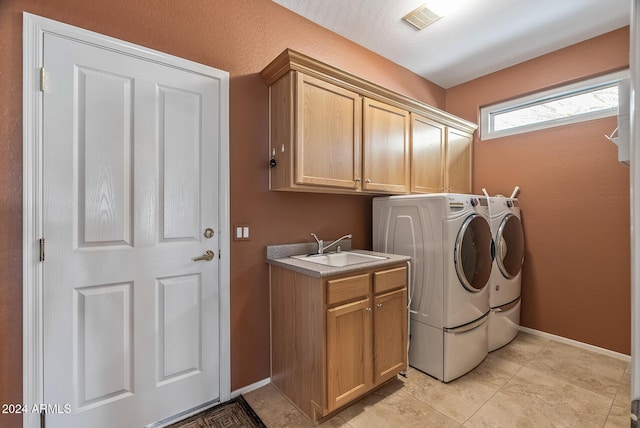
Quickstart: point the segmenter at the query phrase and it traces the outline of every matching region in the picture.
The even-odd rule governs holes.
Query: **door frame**
[[[640,84],[640,44],[637,40],[640,29],[640,0],[629,0],[631,13],[630,22],[630,58],[629,62],[631,99],[630,112],[630,177],[631,239],[631,384],[630,397],[632,404],[631,413],[639,417],[638,401],[640,397],[640,266],[640,197],[638,193],[640,189],[640,149],[638,145],[640,141]],[[638,422],[633,423],[632,418],[632,426],[638,426]]]
[[[39,239],[43,236],[43,177],[42,173],[43,153],[43,101],[40,70],[42,66],[44,49],[43,42],[45,33],[57,35],[169,66],[213,77],[220,81],[221,115],[219,158],[219,244],[220,264],[219,268],[220,316],[220,402],[230,400],[230,196],[229,173],[229,73],[201,64],[32,14],[24,12],[23,17],[23,401],[29,410],[24,413],[23,428],[35,428],[40,426],[40,414],[31,411],[33,405],[50,404],[43,401],[44,380],[43,365],[43,282],[44,278],[43,265],[40,261]],[[44,85],[45,91],[47,82],[45,73]]]

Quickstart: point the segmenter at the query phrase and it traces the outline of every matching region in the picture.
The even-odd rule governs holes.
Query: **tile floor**
[[[466,375],[448,384],[444,384],[412,368],[408,369],[406,378],[401,377],[343,410],[321,425],[324,427],[363,427],[367,428],[388,427],[587,427],[611,428],[616,427],[629,427],[630,377],[630,363],[534,335],[521,332],[512,343],[490,354],[481,365]],[[312,423],[287,400],[276,388],[270,384],[244,395],[246,399],[268,427],[312,427]]]

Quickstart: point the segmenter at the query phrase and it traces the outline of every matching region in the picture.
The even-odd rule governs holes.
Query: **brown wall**
[[[527,251],[522,279],[522,322],[525,326],[627,354],[630,350],[630,258],[629,169],[617,162],[617,147],[604,138],[617,126],[615,117],[485,141],[474,141],[474,192],[479,193],[484,186],[492,194],[510,195],[515,185],[521,186],[520,198]],[[556,85],[626,67],[629,60],[629,32],[627,27],[483,77],[447,90],[447,111],[474,122],[478,121],[479,107]]]
[[[267,244],[310,241],[310,231],[328,239],[352,232],[355,247],[369,248],[371,244],[370,197],[275,193],[268,191],[268,90],[258,73],[285,48],[289,47],[387,87],[438,107],[444,108],[445,93],[443,89],[372,53],[296,15],[268,0],[112,0],[103,2],[78,0],[0,0],[0,171],[0,321],[0,403],[22,403],[22,143],[22,10],[230,71],[230,125],[231,223],[248,223],[251,227],[251,241],[231,244],[231,330],[232,390],[269,377],[268,269],[264,261],[264,251]],[[0,426],[19,425],[19,418],[15,416],[11,422],[0,422]]]

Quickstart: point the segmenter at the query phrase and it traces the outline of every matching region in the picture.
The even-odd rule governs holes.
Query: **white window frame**
[[[486,106],[480,107],[480,140],[487,140],[564,125],[618,115],[618,107],[556,119],[495,131],[493,127],[494,117],[503,113],[576,95],[618,84],[622,80],[629,77],[629,70],[625,69],[574,83],[539,92],[525,96]]]

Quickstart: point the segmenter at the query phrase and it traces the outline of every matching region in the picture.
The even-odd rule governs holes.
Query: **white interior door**
[[[43,235],[46,241],[43,281],[44,403],[69,405],[70,411],[47,414],[46,427],[140,427],[220,398],[219,244],[218,165],[220,134],[220,87],[217,79],[47,33],[44,37],[45,82],[43,124]],[[207,251],[216,253],[211,260],[193,261]]]

